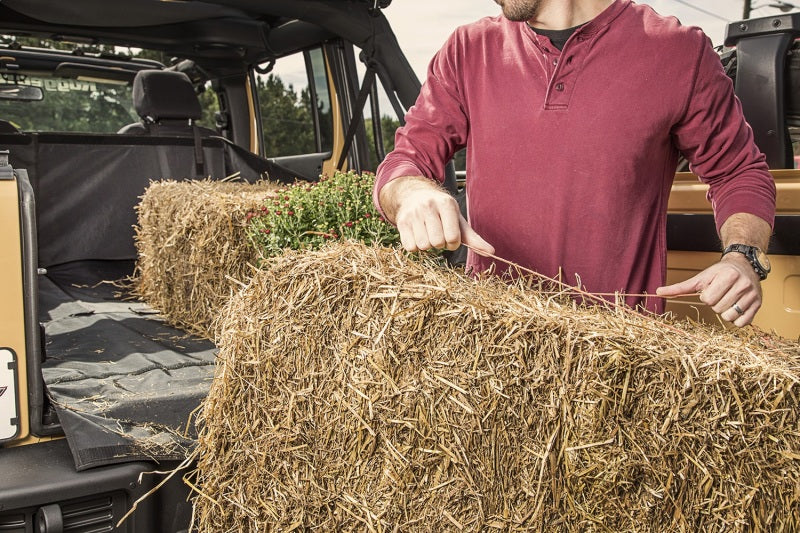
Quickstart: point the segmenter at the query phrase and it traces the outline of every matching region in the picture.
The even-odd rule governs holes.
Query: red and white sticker
[[[9,440],[17,436],[19,432],[19,420],[16,379],[17,365],[16,357],[13,351],[7,348],[0,348],[0,441]]]

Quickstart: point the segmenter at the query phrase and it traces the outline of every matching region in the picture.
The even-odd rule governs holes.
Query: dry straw
[[[758,331],[724,332],[686,323],[672,323],[617,308],[583,308],[564,295],[548,296],[521,282],[510,286],[491,279],[476,281],[434,265],[413,261],[401,251],[338,242],[317,252],[292,252],[269,260],[226,308],[220,327],[220,366],[201,415],[194,525],[201,532],[246,531],[794,531],[800,529],[799,345]]]
[[[268,195],[279,188],[279,184],[264,182],[253,184],[204,180],[179,182],[173,181],[152,182],[137,207],[138,221],[135,238],[138,254],[137,268],[134,281],[134,293],[160,312],[168,322],[190,332],[213,339],[214,322],[220,309],[240,286],[250,278],[257,259],[255,250],[248,244],[245,225],[247,213],[260,207]]]

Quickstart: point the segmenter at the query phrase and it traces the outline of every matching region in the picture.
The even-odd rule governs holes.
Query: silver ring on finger
[[[737,312],[740,316],[744,314],[745,311],[738,305],[738,302],[732,306],[732,309]]]

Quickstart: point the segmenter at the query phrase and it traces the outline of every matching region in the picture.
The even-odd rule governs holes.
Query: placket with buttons
[[[591,36],[579,29],[570,38],[560,52],[544,36],[537,36],[537,40],[544,59],[543,63],[547,74],[548,86],[544,104],[544,110],[560,110],[567,109],[578,73],[578,66],[588,50],[590,44]]]

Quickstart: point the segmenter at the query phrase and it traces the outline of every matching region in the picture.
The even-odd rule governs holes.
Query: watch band
[[[749,262],[761,280],[765,280],[770,270],[770,265],[764,253],[758,247],[744,244],[735,243],[730,245],[725,248],[722,254],[722,257],[731,252],[737,252],[743,254]],[[766,264],[762,264],[759,258],[760,254],[764,256]]]

